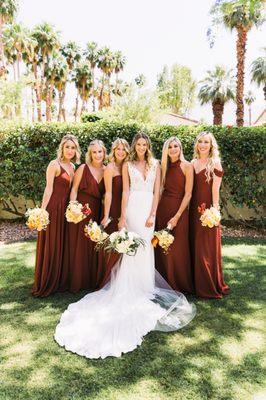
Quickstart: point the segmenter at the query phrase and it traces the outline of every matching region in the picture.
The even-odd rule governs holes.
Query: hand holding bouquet
[[[198,212],[201,214],[200,219],[202,226],[208,227],[211,228],[215,226],[218,226],[221,220],[221,216],[220,211],[216,208],[214,207],[206,208],[206,204],[202,202],[201,206],[198,207]]]
[[[110,251],[114,251],[123,254],[131,255],[135,255],[138,249],[141,245],[144,247],[145,243],[143,239],[137,234],[133,232],[129,232],[124,228],[119,231],[114,232],[109,236],[105,246],[104,245],[105,250]]]
[[[151,242],[154,248],[155,247],[158,245],[163,248],[162,249],[166,255],[169,249],[174,240],[174,236],[170,233],[171,229],[171,225],[169,224],[166,228],[159,231],[155,231],[152,239]]]
[[[46,229],[50,221],[49,220],[49,213],[44,209],[37,207],[36,207],[32,209],[28,209],[25,215],[28,219],[26,223],[26,225],[30,228],[28,229],[40,231]]]
[[[98,243],[97,244],[97,249],[101,248],[104,242],[105,242],[109,235],[106,232],[105,233],[102,225],[98,225],[96,222],[91,220],[88,225],[85,225],[84,232],[86,237],[87,237],[94,242]]]
[[[83,220],[84,219],[91,214],[91,209],[89,208],[89,204],[85,204],[84,206],[80,203],[77,201],[70,201],[66,211],[66,218],[68,222],[72,222],[76,224]]]

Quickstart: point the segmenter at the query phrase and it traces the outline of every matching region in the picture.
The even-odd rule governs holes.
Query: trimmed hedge
[[[136,124],[127,124],[98,121],[89,123],[73,124],[51,123],[20,126],[3,129],[0,133],[0,156],[1,168],[0,191],[0,200],[6,207],[13,207],[9,201],[12,196],[16,197],[20,195],[35,202],[40,202],[45,185],[45,170],[50,160],[56,157],[56,151],[63,135],[71,133],[77,136],[82,149],[83,161],[88,143],[95,138],[103,140],[108,149],[115,138],[122,137],[131,142],[133,137],[142,127]],[[220,149],[225,172],[223,190],[223,204],[225,205],[228,198],[237,208],[245,205],[254,210],[263,205],[265,194],[263,183],[263,175],[266,131],[266,127],[245,127],[241,128],[233,127],[201,126],[182,126],[178,127],[168,126],[145,126],[145,131],[150,135],[156,157],[160,158],[163,141],[172,135],[178,136],[182,142],[186,159],[191,160],[193,152],[193,143],[196,135],[203,129],[213,132],[218,142]],[[23,215],[17,210],[13,209],[14,214]]]

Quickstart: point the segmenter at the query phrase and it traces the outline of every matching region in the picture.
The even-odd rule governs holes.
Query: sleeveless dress
[[[229,287],[225,284],[222,271],[221,250],[221,229],[220,225],[216,227],[210,228],[201,226],[200,215],[197,208],[204,202],[208,209],[212,204],[212,188],[213,178],[209,183],[206,181],[205,168],[198,173],[194,172],[194,184],[190,208],[190,217],[191,247],[192,263],[194,272],[195,292],[198,297],[207,298],[221,298],[229,292]],[[214,174],[220,177],[224,176],[222,171],[214,169]]]
[[[159,275],[155,285],[156,276],[154,265],[154,254],[151,239],[153,235],[153,228],[144,227],[150,212],[153,198],[153,191],[156,174],[157,162],[154,161],[145,179],[132,163],[127,164],[130,178],[130,190],[126,213],[126,219],[129,231],[133,231],[139,234],[146,242],[145,248],[140,247],[135,256],[123,254],[120,261],[113,268],[110,281],[100,290],[89,294],[76,303],[70,304],[68,308],[62,315],[55,332],[55,340],[67,350],[89,358],[104,358],[108,356],[120,357],[122,353],[130,352],[140,345],[145,335],[152,330],[170,331],[179,329],[189,323],[195,314],[195,308],[189,304],[183,294],[173,291],[167,284],[166,288],[161,288],[165,283]]]
[[[171,232],[175,239],[166,255],[158,245],[155,250],[155,266],[159,273],[164,277],[171,287],[183,293],[193,293],[193,286],[191,266],[189,242],[189,213],[187,207],[180,217],[176,226]],[[163,192],[158,206],[156,218],[156,230],[160,230],[166,228],[168,222],[177,212],[182,202],[185,192],[186,178],[180,166],[181,161],[179,160],[169,164],[166,175],[165,184]]]
[[[105,229],[106,233],[110,234],[118,230],[118,224],[121,213],[122,191],[122,175],[115,175],[112,180],[112,198],[109,215],[112,218],[111,221]],[[97,288],[103,287],[109,279],[111,271],[113,267],[118,261],[120,257],[120,254],[115,252],[108,253],[102,250],[98,252],[97,269]],[[102,213],[103,218],[104,213]]]
[[[32,295],[38,297],[45,297],[55,292],[59,289],[63,266],[63,252],[65,236],[65,229],[66,225],[65,214],[66,208],[69,200],[70,188],[70,177],[64,168],[60,164],[60,175],[54,178],[53,191],[46,209],[49,214],[49,218],[50,222],[45,231],[38,232],[34,284],[32,291]]]
[[[64,263],[67,268],[68,276],[64,278],[62,285],[63,288],[75,293],[84,289],[91,290],[95,290],[97,283],[97,253],[95,250],[95,243],[84,236],[84,226],[92,219],[99,223],[102,210],[102,200],[104,192],[104,184],[103,179],[98,183],[92,174],[87,164],[85,164],[77,195],[77,201],[84,205],[84,204],[88,203],[92,212],[89,217],[86,218],[77,224],[71,223],[67,223],[66,234],[66,243],[64,257]]]

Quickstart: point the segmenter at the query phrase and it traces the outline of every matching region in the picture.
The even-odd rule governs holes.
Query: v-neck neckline
[[[61,164],[60,162],[59,165],[65,172],[66,172],[70,179],[70,182],[74,181],[73,180],[74,173],[72,177],[67,170],[66,171],[66,167],[65,169]]]
[[[100,184],[103,179],[103,177],[99,180],[101,181],[98,181],[92,172],[88,164],[86,164],[88,169],[89,169],[89,171],[93,178],[97,184],[98,186]]]
[[[137,170],[145,183],[146,183],[148,177],[149,171],[150,173],[150,167],[147,173],[146,178],[143,176],[142,172],[138,169],[134,163],[132,163],[133,167]]]

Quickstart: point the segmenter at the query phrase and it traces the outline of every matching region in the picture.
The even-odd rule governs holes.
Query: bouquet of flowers
[[[28,209],[25,215],[28,218],[26,224],[31,230],[35,230],[39,231],[44,230],[46,229],[50,221],[49,220],[49,213],[44,209],[37,207],[36,207],[32,209]]]
[[[114,232],[109,236],[104,246],[105,250],[110,251],[114,251],[118,253],[130,255],[135,255],[140,245],[145,246],[145,241],[137,234],[133,232],[127,231],[124,227],[122,230]]]
[[[83,220],[84,219],[91,214],[91,210],[88,204],[83,205],[77,201],[70,201],[65,214],[68,222],[72,222],[76,224]]]
[[[100,249],[101,248],[108,237],[109,236],[104,230],[102,225],[98,225],[95,221],[91,220],[88,225],[85,225],[84,232],[86,237],[87,237],[94,242],[97,242],[96,249]]]
[[[171,231],[171,225],[169,224],[166,228],[159,231],[155,231],[152,239],[151,242],[154,248],[155,247],[158,245],[163,248],[162,249],[166,255],[169,249],[174,240],[174,236],[170,233]]]
[[[214,207],[206,208],[206,204],[202,202],[201,206],[198,207],[198,212],[201,214],[200,219],[202,226],[208,227],[211,228],[215,226],[218,226],[221,220],[221,216],[220,211],[216,208]]]

